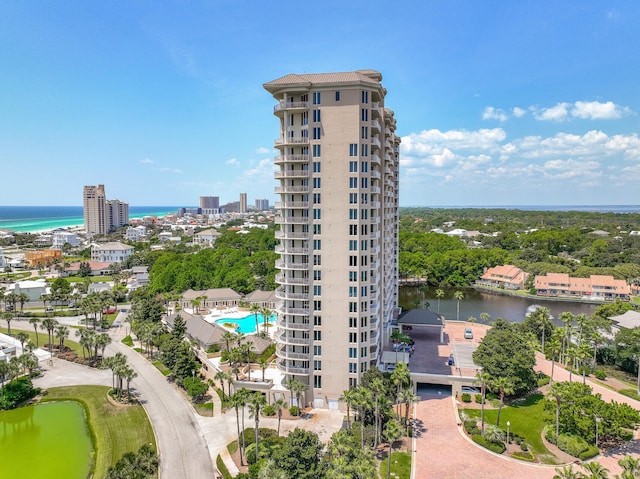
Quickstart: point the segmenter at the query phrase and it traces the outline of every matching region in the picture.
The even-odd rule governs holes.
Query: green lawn
[[[80,356],[82,355],[82,347],[76,342],[69,339],[65,339],[64,344],[69,347],[74,351]],[[38,328],[39,345],[41,347],[48,342],[48,334],[47,330],[43,331]],[[32,330],[25,330],[29,335],[34,344],[36,344],[36,333]],[[0,332],[4,334],[8,332],[7,328],[0,327]],[[13,328],[11,329],[12,335],[14,335],[20,330]],[[75,329],[70,328],[70,336],[73,337],[75,333]],[[53,337],[54,344],[59,344],[59,339]]]
[[[544,396],[541,394],[532,394],[522,401],[502,408],[500,424],[501,428],[506,431],[507,427],[505,423],[510,422],[510,431],[524,438],[530,449],[541,462],[551,464],[558,464],[557,458],[545,447],[541,437],[541,432],[545,425],[553,420],[552,414],[544,410]],[[485,424],[496,424],[498,409],[485,410]],[[464,411],[467,416],[480,419],[481,413],[481,409],[465,409]]]
[[[151,425],[142,406],[138,405],[125,407],[116,407],[107,400],[107,391],[111,388],[104,386],[71,386],[67,387],[49,388],[42,401],[55,401],[68,400],[80,402],[85,408],[96,452],[93,476],[99,478],[105,477],[108,468],[115,464],[125,452],[136,452],[143,444],[152,444],[155,451],[155,439]]]
[[[391,477],[401,479],[410,479],[411,475],[411,452],[393,452],[391,456]],[[386,458],[381,462],[379,470],[381,478],[386,478],[388,469],[388,458]]]

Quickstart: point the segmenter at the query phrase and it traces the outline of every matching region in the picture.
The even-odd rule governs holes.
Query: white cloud
[[[145,164],[152,164],[153,162],[153,161],[147,158],[143,160],[140,160],[140,163]]]
[[[236,158],[232,158],[230,159],[225,161],[225,164],[232,166],[240,166],[239,163],[239,162]]]
[[[512,110],[512,113],[514,117],[519,118],[523,117],[526,113],[526,110],[522,108],[518,107],[514,107]]]
[[[590,101],[577,101],[573,103],[565,102],[559,103],[552,107],[546,108],[539,108],[533,105],[529,109],[533,112],[535,119],[543,121],[563,121],[573,118],[595,120],[603,120],[618,119],[633,112],[629,108],[618,105],[611,101],[606,102]]]
[[[490,107],[485,107],[482,114],[482,120],[497,120],[501,122],[508,120],[509,116],[504,110],[498,108]]]
[[[610,101],[603,103],[596,101],[588,102],[580,101],[576,101],[571,112],[572,116],[583,119],[620,119],[625,114],[627,114],[631,111],[626,107],[621,107]]]
[[[534,116],[537,120],[550,121],[564,121],[568,117],[569,113],[568,107],[569,109],[570,104],[566,102],[562,102],[555,105],[555,106],[548,108],[537,109],[536,107],[529,108],[534,112]]]
[[[251,178],[260,177],[265,178],[269,181],[273,181],[273,172],[275,167],[271,159],[266,159],[260,160],[256,167],[245,170],[243,174],[246,177],[253,177]]]
[[[269,154],[271,150],[265,147],[259,147],[256,151],[257,154]]]
[[[176,168],[166,167],[160,167],[162,168],[158,168],[158,171],[164,172],[168,172],[177,174],[181,174],[184,172],[181,170]]]

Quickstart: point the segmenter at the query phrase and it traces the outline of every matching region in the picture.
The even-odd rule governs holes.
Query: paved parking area
[[[412,325],[412,329],[404,332],[410,336],[415,342],[415,352],[411,355],[409,366],[412,372],[451,375],[469,375],[473,377],[476,373],[475,368],[464,368],[460,370],[454,366],[449,366],[447,362],[455,347],[461,351],[465,351],[464,356],[469,363],[472,350],[470,346],[476,347],[485,335],[488,327],[482,324],[453,321],[446,321],[444,326],[443,343],[440,342],[440,327]],[[473,339],[464,339],[464,329],[471,326],[473,334]]]

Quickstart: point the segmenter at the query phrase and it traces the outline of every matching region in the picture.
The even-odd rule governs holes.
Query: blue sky
[[[479,205],[640,204],[640,119],[640,3],[633,1],[326,1],[307,3],[296,1],[54,1],[24,2],[0,0],[0,162],[2,174],[0,205],[81,205],[82,185],[104,183],[109,196],[137,205],[196,205],[200,195],[220,196],[222,202],[237,200],[239,192],[247,192],[250,204],[262,196],[274,201],[273,144],[279,125],[272,113],[274,101],[261,84],[289,73],[310,73],[371,68],[381,72],[387,92],[386,105],[395,111],[401,143],[400,205]]]

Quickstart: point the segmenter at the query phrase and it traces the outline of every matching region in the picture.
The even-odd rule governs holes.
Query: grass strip
[[[149,444],[156,450],[155,436],[147,415],[142,406],[138,405],[130,406],[116,406],[107,400],[107,393],[110,388],[106,386],[70,386],[51,388],[47,389],[47,394],[42,398],[42,402],[55,401],[76,401],[84,406],[95,450],[95,460],[93,476],[98,478],[105,477],[108,469],[115,464],[127,452],[137,452],[142,445]]]
[[[391,456],[391,477],[402,479],[410,479],[411,475],[411,453],[407,452],[393,452]],[[382,478],[386,478],[388,469],[388,457],[386,457],[381,462],[379,471]]]
[[[82,348],[79,343],[65,338],[64,344],[70,348],[80,356],[82,355]],[[38,331],[38,342],[41,348],[46,349],[42,346],[48,342],[48,333],[45,329],[45,331]],[[29,336],[32,342],[36,345],[36,334],[32,329],[31,331],[27,330],[24,330]],[[7,328],[0,327],[0,332],[7,335],[8,331]],[[12,328],[12,335],[15,336],[16,331],[23,331],[22,329],[18,330],[19,329]],[[53,338],[54,344],[58,344],[59,342],[55,337]],[[72,333],[75,330],[71,329]]]

